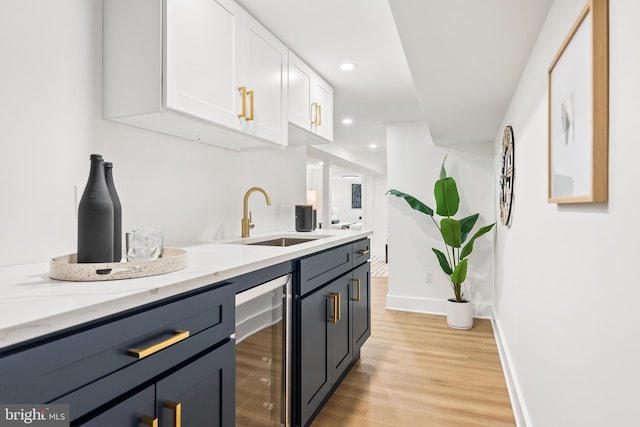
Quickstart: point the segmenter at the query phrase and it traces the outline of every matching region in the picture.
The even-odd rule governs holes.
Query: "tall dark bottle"
[[[106,183],[103,157],[97,153],[90,156],[91,162],[90,174],[78,208],[78,242],[77,255],[79,263],[94,263],[112,262],[114,255],[113,247],[114,241],[114,212],[113,203]]]
[[[114,213],[114,229],[113,250],[114,254],[113,259],[114,262],[120,262],[122,257],[122,212],[121,203],[114,184],[112,171],[114,165],[110,162],[104,162],[105,177],[108,190],[112,201]]]

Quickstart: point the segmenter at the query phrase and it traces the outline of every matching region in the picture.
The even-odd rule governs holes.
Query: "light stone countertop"
[[[245,240],[249,242],[284,235],[294,237],[314,237],[318,240],[285,247],[257,246],[230,243],[231,241],[244,239],[237,238],[185,247],[188,258],[188,267],[180,271],[142,278],[91,282],[58,281],[49,278],[49,262],[23,265],[0,268],[0,349],[30,339],[198,288],[363,238],[373,234],[368,230],[342,230],[323,229],[307,233],[298,233],[289,231],[258,234]]]

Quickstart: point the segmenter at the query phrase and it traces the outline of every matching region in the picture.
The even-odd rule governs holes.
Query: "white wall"
[[[114,163],[114,178],[123,206],[123,226],[125,230],[137,225],[156,224],[164,226],[166,245],[178,246],[225,236],[239,236],[243,194],[251,185],[263,186],[270,194],[274,206],[267,207],[261,194],[251,195],[250,206],[256,226],[253,233],[294,228],[294,204],[305,203],[305,148],[255,153],[239,153],[103,120],[101,116],[101,1],[73,0],[4,0],[0,6],[0,118],[0,201],[0,266],[45,261],[51,257],[76,251],[76,220],[74,210],[74,184],[84,188],[89,170],[89,155],[97,151]]]
[[[438,177],[443,159],[448,154],[446,165],[448,174],[456,179],[461,201],[458,219],[479,211],[480,216],[476,228],[494,222],[494,196],[493,147],[491,143],[487,143],[441,146],[434,146],[424,122],[412,122],[387,126],[388,187],[411,194],[435,209],[433,186]],[[404,200],[388,195],[389,274],[387,304],[389,308],[426,312],[445,313],[445,300],[454,296],[447,277],[442,271],[432,250],[433,246],[444,251],[439,231],[428,216],[412,210]],[[467,296],[472,299],[477,315],[486,316],[490,314],[490,306],[493,302],[493,271],[492,246],[493,232],[477,241],[469,261],[468,287]],[[426,272],[432,272],[433,283],[426,284]]]
[[[317,211],[316,213],[317,217],[317,226],[319,226],[322,221],[323,215],[323,175],[321,167],[311,167],[307,166],[307,190],[311,190],[315,191],[315,204],[314,206]]]
[[[610,76],[609,203],[601,205],[559,205],[547,203],[547,70],[558,49],[584,5],[585,0],[555,0],[503,123],[513,126],[515,134],[515,200],[512,226],[508,229],[500,226],[497,231],[495,312],[522,409],[521,424],[546,427],[563,426],[619,426],[638,425],[637,407],[639,402],[640,356],[640,287],[636,278],[638,229],[636,225],[640,203],[638,197],[640,147],[637,126],[640,115],[640,57],[639,50],[640,30],[637,19],[640,14],[640,2],[628,0],[610,0]],[[501,131],[494,143],[498,152]]]
[[[387,197],[385,194],[388,189],[387,184],[387,175],[368,175],[365,179],[365,183],[366,193],[364,201],[365,205],[365,212],[364,221],[366,228],[374,230],[374,234],[370,236],[372,255],[385,256],[385,245],[387,244],[388,218]]]

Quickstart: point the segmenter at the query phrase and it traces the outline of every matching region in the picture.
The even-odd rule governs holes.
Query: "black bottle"
[[[121,203],[114,184],[112,170],[114,165],[110,162],[104,162],[105,177],[108,190],[112,200],[114,217],[114,226],[113,231],[114,235],[113,244],[113,254],[114,252],[113,261],[116,262],[120,262],[122,258],[122,214]]]
[[[102,156],[98,154],[90,155],[91,163],[90,175],[78,208],[78,238],[77,259],[78,263],[104,263],[113,261],[114,225],[114,214],[113,203],[107,187]]]

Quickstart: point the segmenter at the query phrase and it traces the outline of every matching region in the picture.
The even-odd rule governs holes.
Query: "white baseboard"
[[[446,301],[441,299],[425,298],[401,296],[396,296],[388,294],[386,298],[386,309],[404,311],[432,314],[446,315]],[[474,317],[481,318],[491,318],[492,314],[492,305],[485,303],[478,303],[472,302],[474,309]]]
[[[492,307],[492,314],[491,318],[495,339],[497,346],[510,399],[517,427],[526,427],[532,425],[524,400],[522,398],[521,388],[512,367],[513,366],[506,342],[503,337],[502,332],[498,318],[494,309]]]

